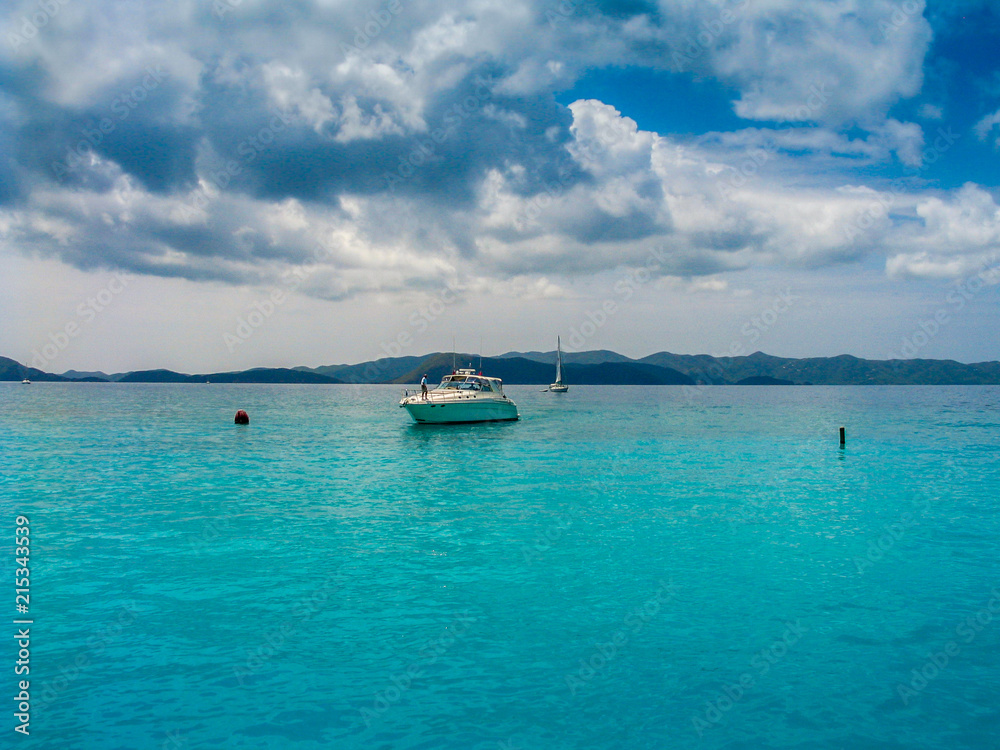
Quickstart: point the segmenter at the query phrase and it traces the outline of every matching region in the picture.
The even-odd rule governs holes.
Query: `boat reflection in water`
[[[405,392],[399,403],[400,408],[404,408],[417,423],[464,423],[518,420],[519,416],[516,404],[503,393],[502,379],[482,376],[471,369],[460,369],[446,376],[438,386],[425,394]]]

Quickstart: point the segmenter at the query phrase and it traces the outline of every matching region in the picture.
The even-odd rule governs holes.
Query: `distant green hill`
[[[163,369],[155,369],[153,370],[137,371],[128,373],[118,380],[118,382],[125,383],[180,383],[189,382],[189,376],[169,370]]]
[[[284,368],[255,368],[250,370],[226,373],[218,373],[190,376],[187,382],[236,383],[274,383],[297,384],[342,384],[343,381],[316,373]]]
[[[824,358],[791,359],[775,357],[759,352],[743,357],[711,357],[707,355],[680,355],[661,352],[644,358],[640,361],[674,368],[689,375],[702,384],[734,383],[750,377],[767,377],[816,385],[884,385],[907,384],[944,385],[979,384],[1000,384],[1000,362],[965,364],[949,360],[868,360],[846,355]]]
[[[65,378],[83,382],[116,381],[125,375],[125,373],[109,374],[99,371],[85,371],[69,370],[60,374]]]
[[[418,383],[423,375],[427,374],[429,383],[436,384],[447,374],[453,371],[453,360],[457,368],[471,367],[478,370],[479,364],[478,358],[468,354],[439,353],[430,355],[409,371],[390,380],[391,383],[408,384]],[[520,381],[509,380],[508,376],[516,372],[522,377],[526,376],[530,379],[524,382],[538,383],[542,367],[539,363],[529,363],[523,367],[517,360],[502,368],[494,368],[491,363],[503,361],[484,357],[483,362],[484,373],[511,383]],[[538,369],[534,370],[530,365],[536,365]]]
[[[608,362],[592,365],[564,364],[564,382],[585,385],[694,385],[695,381],[687,375],[671,368],[654,366],[638,362]]]
[[[0,381],[16,381],[20,382],[26,378],[33,381],[45,382],[46,381],[65,381],[68,379],[58,375],[47,373],[32,367],[28,367],[6,357],[0,357]]]
[[[631,362],[635,361],[628,357],[609,350],[593,350],[582,352],[562,352],[563,364],[601,364],[607,362]],[[498,356],[502,358],[522,358],[545,363],[554,366],[556,356],[556,352],[553,350],[548,352],[535,351],[525,352],[509,352]]]
[[[312,372],[339,380],[346,383],[363,383],[390,382],[411,371],[417,367],[431,355],[409,356],[390,358],[383,358],[358,364],[350,365],[343,364],[322,366],[314,368],[298,367],[293,369]]]
[[[637,360],[606,350],[583,352],[564,352],[564,381],[570,385],[673,385],[696,384],[724,385],[799,384],[824,385],[965,385],[1000,384],[1000,361],[965,364],[950,360],[867,360],[848,355],[799,359],[775,357],[759,352],[739,357],[719,357],[658,352]],[[481,368],[479,355],[443,353],[387,358],[351,365],[330,365],[314,368],[256,368],[244,371],[190,375],[165,369],[147,370],[107,376],[125,383],[286,383],[334,384],[339,383],[417,383],[425,372],[434,384],[453,369],[453,361],[460,367]],[[506,384],[548,385],[554,377],[555,352],[522,352],[481,359],[483,373],[503,379]],[[66,371],[73,379],[30,368],[0,356],[0,380],[19,381],[26,377],[34,381],[78,382],[97,379],[105,373]]]
[[[343,382],[339,380],[311,372],[284,368],[255,368],[245,371],[189,375],[162,369],[132,372],[122,377],[118,382],[127,383],[188,383],[193,384],[209,382],[214,383],[275,383],[298,384],[339,384]]]
[[[587,365],[573,364],[564,364],[564,381],[569,384],[590,385],[663,385],[694,384],[693,379],[674,370],[629,361],[625,362],[608,362]],[[507,384],[549,385],[555,376],[554,365],[519,357],[506,357],[482,358],[481,370],[486,375],[500,378]],[[418,367],[393,381],[402,384],[418,383],[422,375],[426,373],[430,382],[437,384],[445,374],[452,372],[452,355],[441,353],[430,357]],[[480,360],[467,354],[457,357],[458,367],[468,366],[470,362],[476,370],[480,370]]]

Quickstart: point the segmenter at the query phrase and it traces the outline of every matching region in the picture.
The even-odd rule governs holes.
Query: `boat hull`
[[[516,404],[509,400],[498,400],[472,399],[465,401],[450,401],[446,402],[418,399],[405,401],[400,405],[407,410],[413,420],[418,423],[436,424],[514,421],[519,419]]]
[[[556,383],[549,386],[549,391],[559,393],[566,393],[570,388],[566,385]]]

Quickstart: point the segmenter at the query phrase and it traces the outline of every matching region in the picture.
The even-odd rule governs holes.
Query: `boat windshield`
[[[494,390],[488,381],[482,378],[450,375],[448,375],[437,388],[437,390],[483,391],[488,392],[493,392]]]

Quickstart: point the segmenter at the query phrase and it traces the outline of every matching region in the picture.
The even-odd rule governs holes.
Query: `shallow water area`
[[[31,530],[31,735],[17,742],[27,748],[860,748],[995,748],[1000,736],[1000,467],[1000,387],[584,387],[553,395],[533,386],[507,386],[522,415],[519,422],[449,426],[415,425],[398,405],[396,386],[213,385],[1,383],[0,388],[0,497],[9,539],[0,566],[7,581],[14,577],[13,518],[27,515]],[[248,427],[232,424],[239,407],[251,416]]]

